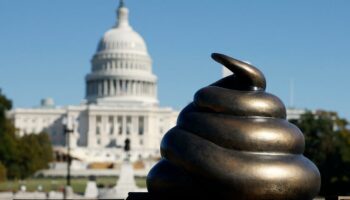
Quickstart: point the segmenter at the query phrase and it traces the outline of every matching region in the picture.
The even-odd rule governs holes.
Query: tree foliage
[[[50,140],[47,133],[41,133],[37,135],[33,134],[26,135],[20,138],[19,142],[21,151],[20,158],[20,163],[23,170],[21,173],[21,178],[27,177],[31,175],[37,171],[48,167],[48,163],[52,160],[52,154],[53,154]]]
[[[35,134],[31,134],[21,137],[16,136],[16,131],[14,126],[10,120],[6,118],[6,111],[12,108],[12,102],[3,95],[0,89],[0,161],[5,168],[6,173],[7,177],[11,179],[18,178],[25,178],[31,175],[36,171],[40,169],[47,168],[49,163],[52,159],[52,148],[51,143],[47,134],[45,133]]]
[[[321,182],[322,180],[320,195],[326,196],[337,195],[345,195],[349,194],[350,182],[350,132],[347,128],[347,121],[338,117],[337,113],[331,112],[320,111],[315,113],[308,112],[301,116],[300,120],[296,121],[291,121],[299,127],[304,134],[305,138],[305,150],[304,155],[313,161],[317,166],[321,174]]]
[[[0,182],[5,181],[7,178],[6,169],[4,165],[0,162]]]

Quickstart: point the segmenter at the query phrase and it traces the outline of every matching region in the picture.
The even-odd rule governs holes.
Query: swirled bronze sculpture
[[[284,104],[275,96],[265,92],[266,84],[264,75],[256,68],[248,64],[224,55],[213,53],[212,58],[230,69],[234,74],[224,78],[200,90],[195,94],[193,102],[183,109],[178,118],[177,125],[165,134],[161,144],[161,152],[162,158],[147,176],[147,187],[150,194],[172,196],[181,196],[181,194],[203,194],[199,196],[211,196],[217,199],[252,200],[260,199],[287,200],[308,200],[316,196],[320,187],[320,175],[316,166],[302,155],[304,148],[304,137],[300,130],[286,120],[286,110]]]

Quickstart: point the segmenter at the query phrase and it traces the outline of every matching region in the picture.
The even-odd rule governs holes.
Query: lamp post
[[[70,170],[71,162],[70,149],[71,151],[70,142],[70,133],[73,133],[74,131],[74,129],[69,129],[68,126],[67,117],[64,117],[62,122],[64,130],[64,133],[66,137],[67,155],[67,170],[66,183],[66,187],[64,191],[64,199],[67,199],[67,191],[71,185],[71,172]]]

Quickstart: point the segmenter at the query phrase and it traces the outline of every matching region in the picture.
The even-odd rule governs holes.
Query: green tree
[[[5,112],[6,110],[10,110],[12,107],[12,101],[6,98],[6,96],[2,94],[2,90],[0,88],[0,131],[3,130],[5,122],[4,124],[5,120],[6,122]]]
[[[0,162],[0,182],[5,181],[7,177],[6,170],[5,166]]]
[[[347,121],[338,117],[337,113],[322,111],[315,113],[308,112],[301,116],[300,120],[291,122],[294,123],[299,127],[304,134],[305,138],[305,150],[304,155],[313,161],[319,169],[321,174],[321,181],[322,181],[320,194],[324,196],[339,195],[345,195],[349,194],[350,182],[350,132],[347,128]]]
[[[8,179],[21,178],[25,178],[33,174],[38,170],[48,167],[48,163],[52,160],[52,148],[50,140],[48,134],[44,133],[36,134],[31,134],[24,136],[20,138],[16,136],[16,132],[15,128],[10,120],[6,118],[6,112],[12,108],[12,102],[3,95],[0,89],[0,162],[5,166],[6,170]]]
[[[50,161],[52,161],[52,157],[53,153],[51,143],[47,133],[41,133],[37,135],[35,134],[29,134],[24,136],[20,138],[20,142],[21,146],[20,151],[21,151],[20,156],[20,160],[21,166],[26,170],[21,172],[21,178],[27,177],[33,174],[38,170],[47,168]]]
[[[3,95],[0,88],[0,160],[7,170],[7,176],[10,178],[18,178],[20,173],[20,167],[17,165],[19,157],[19,151],[18,140],[15,134],[15,129],[11,121],[6,118],[6,112],[12,108],[12,104],[11,100],[7,99],[5,95]]]

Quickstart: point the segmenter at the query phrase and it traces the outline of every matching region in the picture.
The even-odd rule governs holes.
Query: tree
[[[321,181],[322,181],[320,194],[324,196],[339,195],[345,195],[349,194],[350,182],[350,132],[346,127],[348,123],[346,120],[338,117],[337,113],[333,112],[320,111],[315,113],[308,112],[301,116],[300,120],[291,122],[294,123],[299,127],[304,134],[306,143],[304,155],[313,161],[317,166],[321,174]]]
[[[51,160],[52,162],[53,154],[51,143],[47,133],[41,133],[37,135],[35,134],[31,134],[23,136],[20,140],[20,146],[21,144],[20,152],[21,150],[20,156],[20,160],[21,166],[25,169],[21,173],[21,178],[27,177],[33,174],[37,171],[48,167],[48,164]]]
[[[6,111],[10,110],[12,108],[12,104],[11,100],[7,99],[5,95],[2,94],[1,89],[0,90],[0,160],[7,170],[7,176],[11,178],[15,178],[20,172],[19,166],[15,164],[18,163],[19,154],[18,141],[15,134],[15,129],[11,121],[6,118]]]
[[[5,181],[7,176],[6,173],[6,169],[4,165],[0,162],[0,182]]]
[[[53,153],[51,143],[48,134],[44,133],[36,134],[33,133],[22,137],[21,138],[16,136],[16,131],[14,126],[10,120],[6,118],[6,112],[12,108],[12,102],[3,95],[0,89],[0,161],[5,168],[6,174],[9,179],[19,178],[23,179],[33,174],[38,170],[48,167],[48,163],[52,161]]]
[[[0,131],[3,130],[4,122],[6,121],[5,112],[6,110],[10,110],[12,107],[12,101],[8,99],[2,94],[2,90],[0,88]]]

